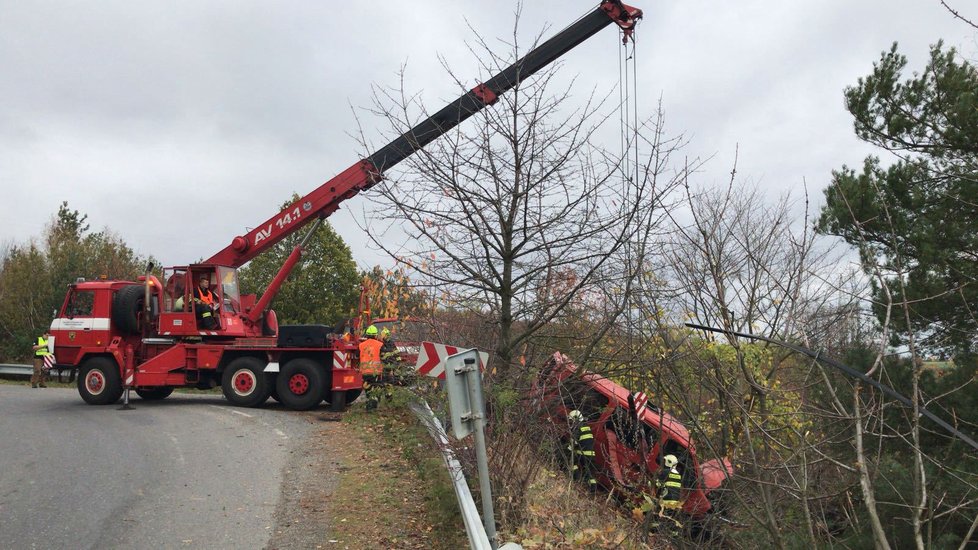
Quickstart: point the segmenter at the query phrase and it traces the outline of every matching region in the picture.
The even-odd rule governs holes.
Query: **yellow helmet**
[[[677,456],[670,454],[669,455],[665,455],[664,459],[664,463],[667,468],[671,468],[677,465],[678,461]]]
[[[378,332],[378,330],[375,325],[370,324],[366,329],[365,332],[366,337],[367,336],[377,336]]]

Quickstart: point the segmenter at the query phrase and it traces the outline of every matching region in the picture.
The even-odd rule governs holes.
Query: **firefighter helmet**
[[[392,332],[386,327],[382,329],[381,333],[381,337],[385,339],[389,337],[391,333]]]
[[[678,463],[678,459],[675,455],[669,454],[670,455],[665,455],[664,459],[664,463],[667,468],[673,468]]]
[[[370,324],[366,329],[365,332],[366,337],[367,336],[377,336],[378,332],[378,330],[375,325]]]
[[[569,412],[568,417],[571,421],[578,422],[583,420],[583,415],[580,411],[575,409]]]

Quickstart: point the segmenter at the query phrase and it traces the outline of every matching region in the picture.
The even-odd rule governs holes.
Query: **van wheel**
[[[143,400],[162,400],[172,394],[174,388],[170,387],[159,387],[157,388],[136,388],[135,391]]]
[[[303,358],[297,358],[289,361],[282,368],[277,378],[277,392],[282,403],[288,408],[295,410],[308,410],[318,406],[323,399],[325,386],[323,373],[319,365],[311,359]]]
[[[112,306],[112,320],[115,326],[122,332],[126,334],[139,334],[141,330],[140,321],[145,299],[145,288],[141,285],[127,285],[115,293]]]
[[[105,405],[117,402],[123,393],[123,389],[118,365],[113,360],[103,357],[94,357],[87,360],[82,364],[77,382],[77,387],[80,395],[85,402],[94,405]]]
[[[269,387],[268,380],[264,372],[265,366],[264,362],[254,357],[240,357],[231,361],[224,370],[222,381],[222,388],[225,398],[234,405],[246,407],[257,407],[266,401],[269,395]]]

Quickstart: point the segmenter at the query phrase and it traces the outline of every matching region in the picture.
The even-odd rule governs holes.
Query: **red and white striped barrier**
[[[465,349],[444,344],[424,341],[419,350],[418,358],[415,368],[419,373],[427,376],[444,380],[445,374],[446,358]],[[488,352],[479,352],[480,360],[479,370],[484,372],[488,359]]]

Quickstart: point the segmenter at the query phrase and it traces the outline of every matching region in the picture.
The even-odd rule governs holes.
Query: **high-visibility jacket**
[[[43,346],[35,351],[35,356],[40,357],[44,357],[50,355],[48,348],[48,343],[46,339],[42,337],[37,337],[37,346]]]
[[[582,422],[578,429],[577,442],[575,453],[580,456],[591,457],[595,456],[593,436],[590,426]]]
[[[671,508],[678,507],[682,485],[681,484],[682,477],[674,466],[667,471],[662,473],[665,475],[660,475],[658,482],[660,501],[664,508]]]
[[[576,428],[576,440],[572,442],[574,457],[573,471],[575,479],[580,479],[587,483],[590,489],[596,489],[597,483],[594,473],[594,466],[595,455],[593,434],[589,425],[583,422],[575,422]]]
[[[400,359],[399,353],[393,340],[389,338],[387,340],[383,340],[380,353],[382,362],[389,366],[396,366]]]
[[[381,358],[381,351],[382,343],[378,340],[369,338],[359,343],[360,361],[360,372],[364,375],[380,375],[383,371],[383,364]]]

